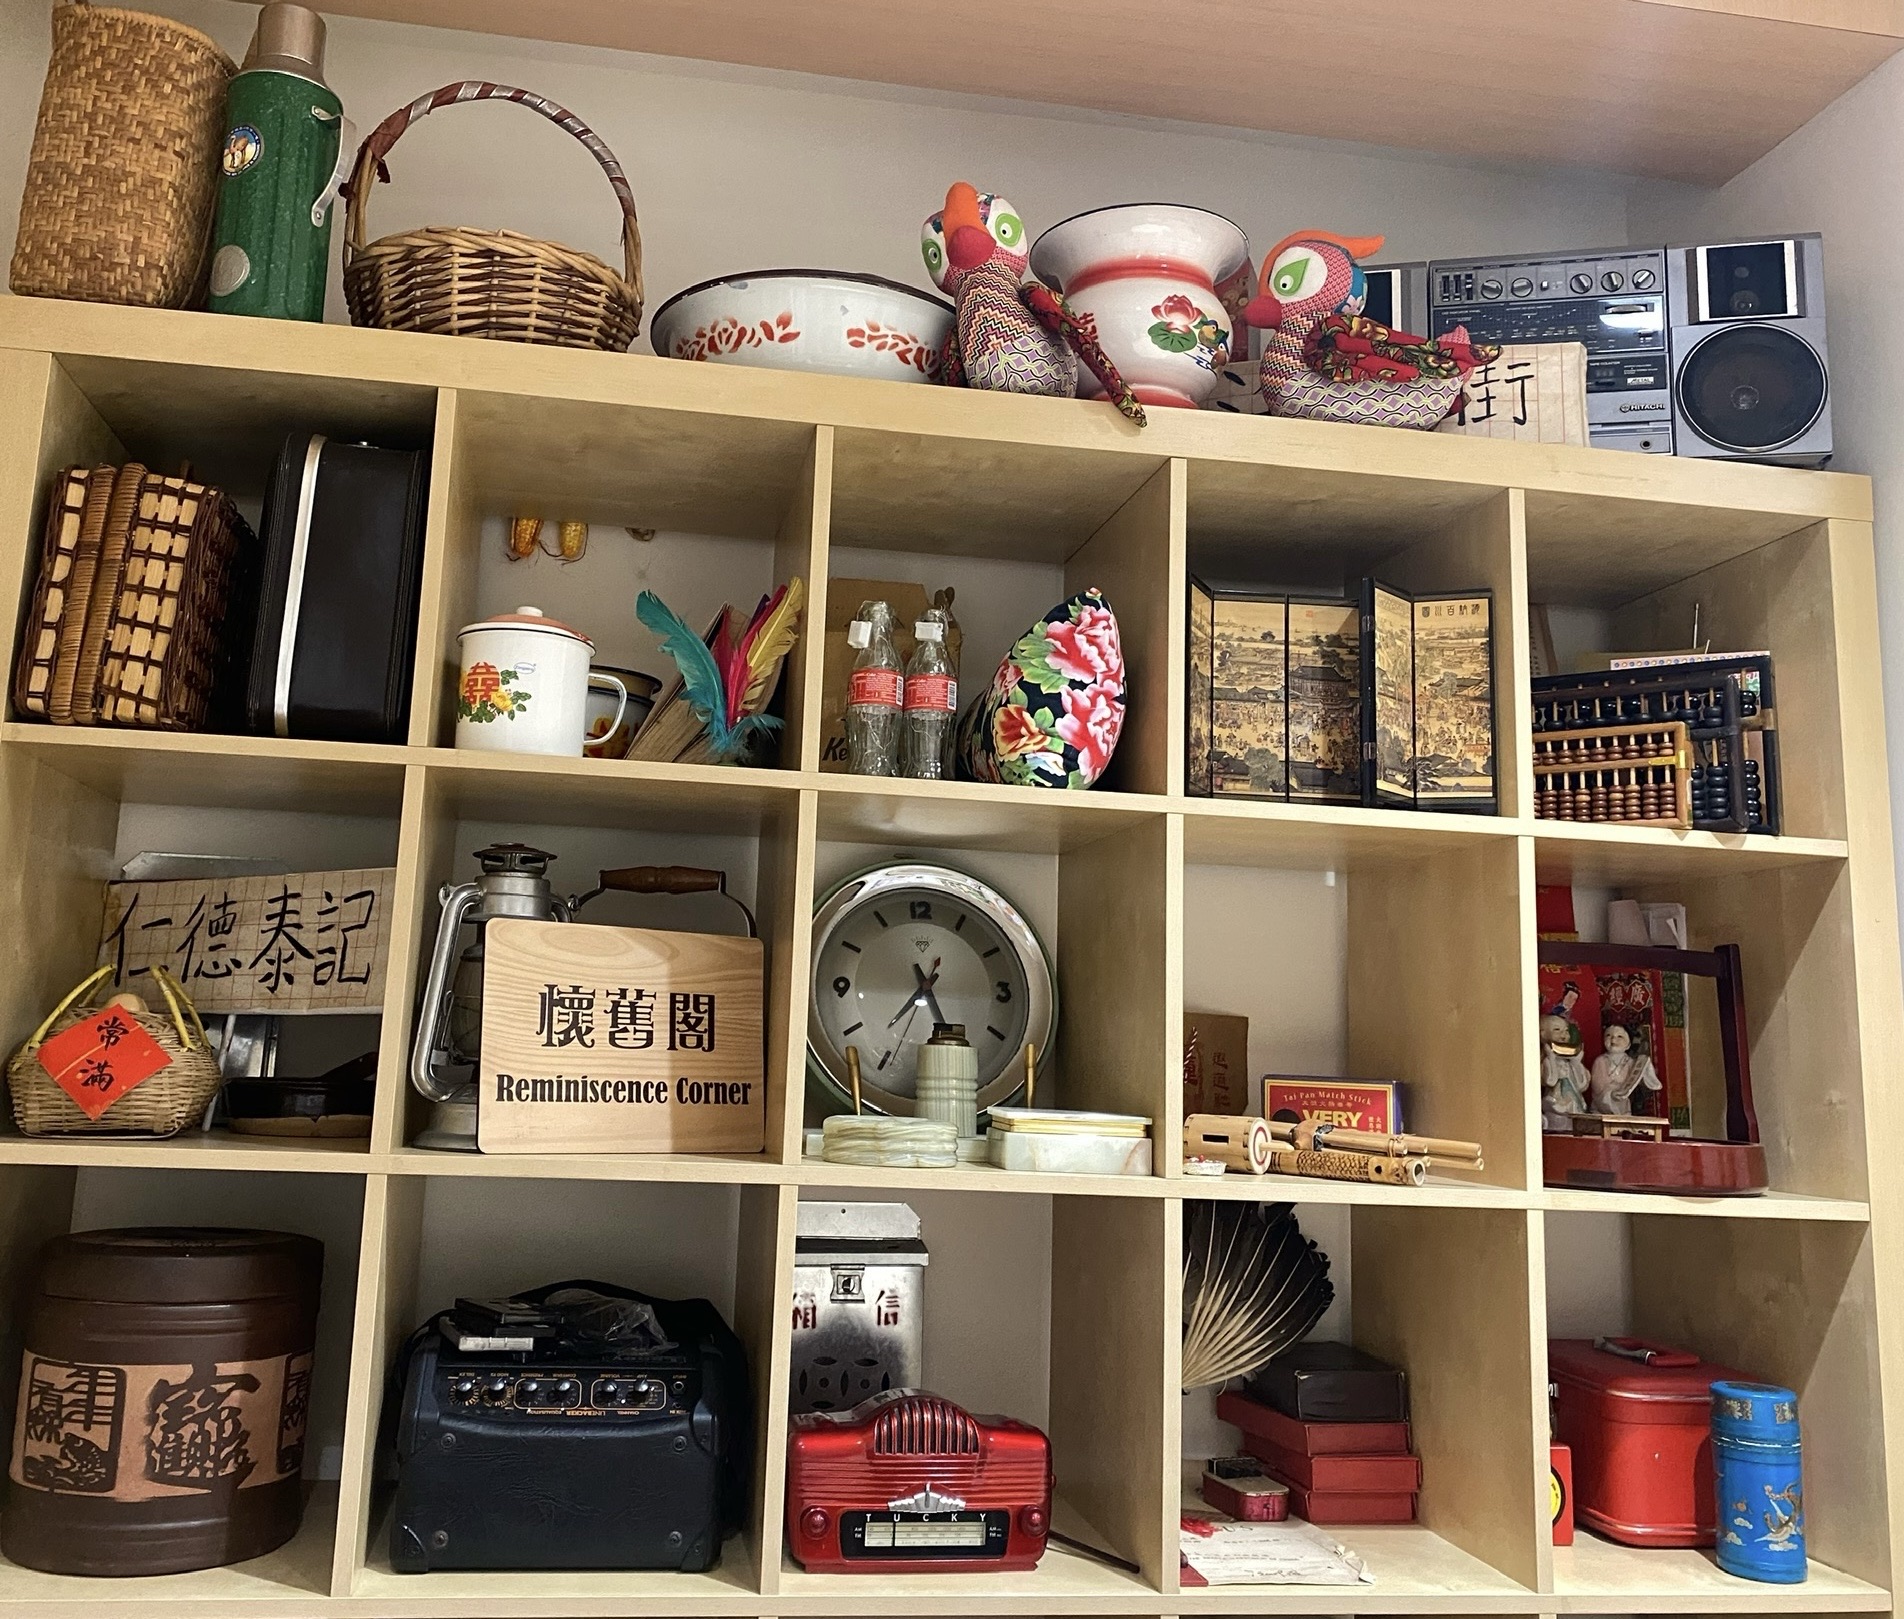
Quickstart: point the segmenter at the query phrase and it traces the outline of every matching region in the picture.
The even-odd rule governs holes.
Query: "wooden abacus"
[[[1541,733],[1533,737],[1536,817],[1555,820],[1658,825],[1686,830],[1692,825],[1688,728],[1679,720],[1654,723]]]

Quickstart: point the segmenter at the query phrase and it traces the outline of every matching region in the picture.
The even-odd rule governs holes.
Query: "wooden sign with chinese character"
[[[763,947],[757,939],[500,918],[486,925],[477,1142],[484,1152],[759,1152],[764,1148]]]
[[[1586,347],[1578,343],[1506,345],[1497,360],[1470,373],[1458,413],[1440,424],[1439,431],[1531,442],[1588,444]]]
[[[382,1003],[388,947],[388,909],[392,867],[296,874],[109,883],[99,963],[117,967],[116,988],[148,991],[153,965],[163,964],[176,976],[203,1017],[233,1013],[321,1013],[378,1011]]]

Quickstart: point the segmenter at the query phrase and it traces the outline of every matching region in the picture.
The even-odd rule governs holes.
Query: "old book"
[[[1490,592],[1480,591],[1415,597],[1413,606],[1415,683],[1415,803],[1421,809],[1493,812],[1496,807],[1496,761]]]
[[[691,749],[705,733],[705,723],[684,696],[684,683],[678,673],[636,736],[626,757],[657,762],[674,762]],[[724,606],[716,615],[702,640],[711,648],[718,638],[721,626],[732,609]]]
[[[1371,579],[1363,581],[1361,618],[1362,762],[1363,803],[1371,807],[1414,808],[1416,803],[1415,673],[1413,603],[1405,593]]]
[[[1288,604],[1282,595],[1262,596],[1225,592],[1216,595],[1213,604],[1210,766],[1211,790],[1220,795],[1284,798],[1288,791],[1286,675]]]
[[[1361,802],[1360,608],[1356,603],[1291,596],[1288,605],[1287,683],[1289,800],[1357,804]]]

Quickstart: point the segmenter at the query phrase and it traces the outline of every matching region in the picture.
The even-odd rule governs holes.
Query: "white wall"
[[[920,224],[959,177],[1010,195],[1034,230],[1097,204],[1165,197],[1231,212],[1261,249],[1292,229],[1388,230],[1396,255],[1624,239],[1624,185],[1612,177],[1498,169],[1364,147],[1117,120],[1014,103],[946,97],[815,78],[333,18],[328,77],[363,130],[421,94],[466,77],[523,85],[565,103],[592,125],[628,168],[643,223],[650,305],[708,276],[782,265],[859,268],[926,286],[917,248]],[[369,219],[371,236],[429,223],[503,226],[568,242],[617,261],[618,214],[606,182],[575,143],[518,106],[453,107],[414,127],[391,157],[392,185],[378,188]],[[0,0],[0,200],[18,196],[48,48],[47,0]],[[243,55],[255,10],[223,0],[154,0],[149,6],[209,30],[236,56]],[[10,257],[15,223],[11,208],[0,205],[0,250]],[[999,59],[1001,89],[1010,83],[1008,44],[974,42]],[[1210,99],[1213,122],[1223,116],[1220,90]]]
[[[1836,470],[1868,474],[1875,480],[1878,611],[1884,650],[1884,684],[1894,828],[1904,828],[1904,528],[1904,438],[1898,427],[1904,404],[1904,327],[1898,322],[1895,298],[1904,252],[1904,217],[1895,204],[1897,177],[1904,168],[1904,57],[1895,57],[1753,166],[1716,192],[1661,185],[1636,185],[1631,201],[1631,238],[1693,242],[1780,231],[1818,230],[1824,234]]]

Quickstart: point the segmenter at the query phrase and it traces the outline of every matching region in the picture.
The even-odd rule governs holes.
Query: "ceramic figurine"
[[[955,319],[944,357],[943,381],[988,390],[1069,398],[1076,395],[1081,359],[1122,413],[1141,425],[1145,419],[1142,406],[1102,350],[1088,324],[1079,320],[1060,296],[1036,281],[1025,283],[1028,255],[1023,222],[1007,200],[959,181],[949,189],[944,208],[924,222],[921,251],[934,282],[955,299]]]
[[[1658,1092],[1662,1087],[1651,1060],[1646,1055],[1632,1051],[1632,1037],[1625,1027],[1612,1023],[1604,1030],[1602,1054],[1593,1062],[1590,1078],[1591,1110],[1598,1115],[1628,1115],[1633,1113],[1632,1097],[1642,1089]]]
[[[1571,1131],[1571,1118],[1588,1112],[1587,1094],[1590,1082],[1589,1072],[1580,1059],[1578,1035],[1567,1018],[1555,1012],[1542,1017],[1540,1024],[1542,1107],[1543,1130],[1564,1133]]]
[[[1457,408],[1468,373],[1499,356],[1498,346],[1471,343],[1464,328],[1430,339],[1397,332],[1363,316],[1366,280],[1357,260],[1380,250],[1383,237],[1347,238],[1309,229],[1285,238],[1263,260],[1257,296],[1244,309],[1251,326],[1264,329],[1260,386],[1271,415],[1430,429]]]

